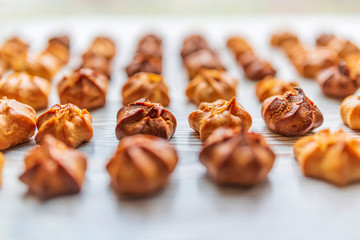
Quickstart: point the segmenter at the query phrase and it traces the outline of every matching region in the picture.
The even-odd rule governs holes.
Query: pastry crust
[[[13,73],[4,78],[0,79],[0,98],[5,96],[9,98],[31,106],[36,110],[38,110],[46,108],[48,104],[48,99],[50,91],[51,86],[49,81],[45,79],[36,76],[32,76],[23,71],[18,73]]]
[[[164,138],[168,140],[172,137],[175,132],[177,124],[176,119],[172,113],[166,109],[159,103],[154,103],[150,101],[146,98],[143,98],[131,103],[124,106],[118,111],[117,116],[117,123],[115,131],[117,139],[121,140],[123,137],[138,134],[147,134],[157,136]]]
[[[183,59],[194,52],[195,52],[201,49],[206,49],[210,50],[210,48],[204,37],[200,35],[195,34],[189,36],[184,39],[181,51],[181,56]]]
[[[114,190],[120,195],[139,197],[155,193],[164,187],[167,183],[170,175],[174,170],[178,161],[177,153],[174,147],[165,140],[161,138],[149,135],[135,135],[123,138],[120,142],[115,153],[108,163],[106,167],[111,179],[111,184]]]
[[[163,55],[162,50],[162,39],[154,34],[149,34],[147,35],[146,35],[142,38],[139,41],[136,52],[139,53],[141,53],[145,55],[154,55],[160,58],[162,58]]]
[[[200,161],[205,166],[210,177],[216,182],[222,184],[228,184],[248,187],[253,186],[262,182],[266,179],[273,166],[275,159],[275,155],[267,143],[262,135],[252,132],[247,132],[243,130],[226,128],[217,128],[206,140],[200,154]]]
[[[80,192],[84,180],[87,163],[86,155],[81,152],[70,148],[60,141],[50,135],[46,135],[41,145],[33,148],[25,157],[25,170],[19,179],[28,186],[29,192],[44,200],[50,198],[62,195],[73,194]]]
[[[199,105],[198,109],[190,114],[188,118],[189,123],[191,128],[198,132],[200,136],[200,140],[204,140],[217,128],[221,127],[238,128],[242,128],[246,131],[251,127],[252,123],[252,119],[249,113],[244,109],[242,105],[237,102],[235,98],[233,98],[229,101],[221,99],[216,101],[212,103],[208,103],[204,102]]]
[[[341,104],[340,109],[340,111],[341,117],[344,123],[352,129],[356,130],[360,130],[360,97],[358,96],[353,95],[346,97]]]
[[[304,175],[306,176],[324,180],[339,186],[344,186],[360,180],[360,141],[354,138],[341,129],[333,133],[332,134],[328,128],[320,131],[313,135],[304,137],[297,141],[294,146],[294,151],[295,157],[299,164]]]
[[[236,97],[237,80],[232,77],[222,70],[210,69],[200,69],[198,74],[190,81],[186,89],[186,94],[189,100],[195,104],[199,104],[202,102],[211,102],[215,101],[219,99],[229,100],[234,97]]]
[[[12,99],[8,99],[4,96],[0,101],[0,150],[4,150],[13,146],[26,142],[34,135],[36,128],[36,113],[34,109],[28,105],[24,104]]]
[[[266,99],[262,105],[262,116],[268,128],[277,133],[286,136],[300,136],[305,134],[320,126],[323,122],[323,115],[314,103],[306,97],[302,89],[298,87],[294,87],[296,92],[287,92],[283,95],[277,95]]]
[[[128,76],[129,77],[130,77],[140,72],[146,72],[150,73],[161,74],[162,72],[162,59],[159,57],[155,55],[149,55],[139,52],[141,53],[136,53],[130,64],[125,69]]]
[[[89,57],[96,56],[100,56],[105,58],[109,60],[113,59],[116,54],[116,46],[112,39],[109,38],[105,36],[97,36],[93,41],[90,46],[87,50],[83,55],[83,60],[85,60]]]
[[[82,68],[74,71],[73,73],[65,77],[59,82],[58,87],[58,92],[61,104],[71,103],[74,104],[80,108],[92,109],[101,107],[105,105],[106,101],[106,97],[109,80],[106,76],[101,73],[95,71],[91,69]]]
[[[287,82],[277,78],[275,78],[272,76],[267,76],[262,80],[256,83],[255,85],[255,89],[257,97],[260,102],[262,102],[266,99],[272,96],[285,94],[288,91],[295,91],[294,88],[299,86],[297,82]]]
[[[168,88],[162,76],[157,74],[151,73],[140,72],[128,78],[127,82],[124,85],[122,89],[122,101],[124,105],[145,97],[149,99],[150,101],[162,104],[164,106],[168,106],[170,102],[169,94],[168,92]]]
[[[15,71],[21,71],[25,70],[26,58],[28,53],[29,45],[17,37],[14,37],[7,40],[0,49],[0,51],[1,59],[6,63],[7,67],[12,69]]]
[[[59,140],[63,142],[70,147],[77,148],[81,143],[86,142],[91,140],[93,136],[92,118],[89,112],[85,109],[81,109],[74,105],[69,103],[70,104],[61,105],[57,104],[53,106],[48,110],[39,116],[36,123],[38,130],[35,140],[37,144],[41,143],[46,135],[49,134]]]
[[[360,53],[360,48],[350,41],[349,40],[341,39],[332,34],[322,34],[317,38],[316,43],[319,47],[320,46],[326,47],[335,51],[339,58],[344,58],[348,56],[348,55]]]

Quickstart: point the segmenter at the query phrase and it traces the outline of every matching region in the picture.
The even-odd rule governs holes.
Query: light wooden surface
[[[3,185],[0,191],[0,240],[27,239],[79,240],[84,239],[360,239],[360,234],[360,184],[342,188],[338,188],[323,182],[303,177],[292,153],[292,145],[298,138],[281,137],[267,129],[260,115],[260,106],[254,94],[254,82],[244,79],[242,72],[235,64],[232,57],[225,47],[225,37],[234,34],[245,36],[261,56],[272,61],[279,71],[279,77],[289,80],[299,80],[309,98],[313,100],[324,114],[325,120],[321,129],[328,127],[332,129],[345,128],[339,116],[339,101],[324,97],[315,82],[311,80],[300,79],[281,52],[270,49],[268,42],[271,33],[279,29],[288,28],[299,34],[304,41],[313,44],[316,36],[323,31],[328,30],[360,43],[358,29],[359,17],[332,16],[317,17],[313,16],[295,17],[285,16],[281,17],[259,17],[191,19],[181,18],[135,18],[129,17],[117,18],[93,17],[50,19],[27,22],[16,22],[0,25],[0,41],[17,34],[29,41],[35,50],[41,50],[49,36],[59,33],[69,33],[74,51],[71,64],[57,76],[57,80],[78,64],[80,55],[96,34],[107,34],[117,41],[119,51],[114,66],[114,76],[110,85],[106,107],[92,112],[93,117],[94,137],[92,141],[79,147],[88,155],[88,168],[82,192],[77,195],[42,202],[26,194],[26,187],[17,178],[23,170],[23,158],[26,151],[34,145],[34,140],[6,151]],[[238,100],[253,117],[252,131],[263,133],[277,155],[276,163],[266,182],[252,189],[227,188],[216,186],[206,176],[204,167],[198,162],[198,153],[201,147],[201,143],[188,125],[187,116],[197,107],[187,102],[184,92],[187,81],[179,56],[180,46],[184,35],[195,32],[203,33],[213,48],[217,49],[228,69],[239,81]],[[154,31],[163,37],[165,50],[164,67],[165,78],[171,89],[171,104],[170,109],[177,118],[178,128],[171,142],[179,152],[180,162],[166,189],[153,197],[137,200],[118,199],[109,187],[109,178],[105,169],[105,164],[113,153],[118,142],[114,132],[117,110],[121,107],[120,90],[126,78],[123,69],[132,57],[138,38],[150,31]],[[58,102],[54,84],[50,105]]]

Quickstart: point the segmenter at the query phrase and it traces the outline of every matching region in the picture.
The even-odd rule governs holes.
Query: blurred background
[[[0,20],[3,21],[15,18],[20,18],[58,16],[88,15],[93,14],[124,15],[176,15],[183,16],[190,15],[194,16],[219,15],[223,16],[230,15],[267,14],[330,14],[334,13],[341,14],[353,14],[360,13],[360,0],[217,0],[219,1],[211,0],[0,0]]]

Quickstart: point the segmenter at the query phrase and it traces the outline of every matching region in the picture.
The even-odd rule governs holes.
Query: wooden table
[[[57,75],[55,82],[79,64],[81,54],[96,34],[107,34],[117,41],[119,51],[114,64],[114,75],[110,84],[106,107],[92,112],[93,117],[94,137],[91,142],[82,145],[79,149],[88,155],[88,168],[82,192],[77,195],[58,198],[43,203],[26,194],[26,187],[17,179],[23,170],[23,157],[27,150],[34,146],[34,140],[6,151],[3,185],[0,191],[0,240],[22,239],[51,240],[111,239],[360,239],[360,184],[339,188],[323,182],[303,177],[292,153],[292,146],[298,138],[281,137],[267,129],[260,115],[260,104],[255,97],[254,82],[244,79],[242,72],[235,64],[231,54],[225,49],[225,41],[228,35],[239,34],[248,39],[260,56],[270,60],[277,68],[279,77],[289,80],[299,80],[308,97],[313,100],[324,114],[325,120],[321,129],[329,127],[334,130],[342,127],[358,136],[342,124],[339,112],[340,101],[325,98],[314,81],[300,78],[282,53],[269,47],[269,37],[275,30],[289,29],[299,34],[304,42],[313,44],[317,35],[327,30],[353,40],[359,45],[360,36],[358,32],[360,17],[350,16],[268,16],[229,18],[113,17],[87,17],[20,21],[0,25],[0,41],[17,34],[30,42],[35,52],[42,49],[49,36],[65,33],[70,34],[73,48],[73,57],[70,65]],[[187,117],[196,107],[188,102],[184,94],[187,80],[179,55],[180,47],[184,36],[195,31],[204,34],[213,48],[217,49],[230,73],[239,80],[238,100],[253,117],[252,131],[263,133],[277,155],[276,163],[266,182],[252,189],[243,189],[219,187],[207,178],[204,167],[198,162],[198,153],[201,147],[201,143],[188,125]],[[164,76],[171,89],[171,110],[178,120],[178,128],[171,142],[178,150],[180,162],[166,189],[153,197],[136,200],[118,199],[110,188],[105,165],[117,146],[115,135],[116,112],[121,107],[120,90],[126,78],[123,68],[132,57],[138,38],[153,30],[164,38]],[[58,99],[54,82],[50,105],[57,103]]]

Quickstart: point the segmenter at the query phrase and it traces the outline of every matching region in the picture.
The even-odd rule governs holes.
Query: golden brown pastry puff
[[[204,164],[210,177],[216,182],[222,184],[228,184],[249,187],[258,184],[266,179],[268,174],[272,168],[275,160],[275,155],[262,135],[252,132],[248,132],[244,130],[227,128],[218,128],[207,138],[200,153],[200,160],[202,164]]]
[[[351,96],[346,97],[341,104],[340,109],[340,111],[341,117],[344,123],[352,129],[356,130],[360,130],[360,96],[351,95]]]
[[[77,148],[81,143],[86,142],[91,140],[93,136],[92,117],[89,112],[85,109],[81,109],[76,106],[72,104],[68,104],[62,105],[56,104],[49,109],[38,117],[36,124],[38,132],[35,138],[36,143],[41,143],[45,136],[45,135],[49,134],[61,141],[70,147]]]
[[[135,135],[123,138],[120,142],[115,153],[108,163],[106,167],[111,179],[111,184],[113,188],[119,195],[134,196],[138,197],[151,194],[163,188],[167,183],[170,175],[174,170],[178,161],[177,153],[174,147],[164,139],[150,135]]]
[[[48,44],[45,50],[45,52],[47,52],[49,53],[58,59],[61,63],[63,65],[67,64],[69,60],[70,56],[70,40],[68,36],[64,35],[65,36],[60,36],[51,38],[49,39]]]
[[[25,170],[19,178],[24,183],[28,186],[29,192],[44,200],[49,198],[63,195],[74,194],[80,192],[84,180],[87,163],[86,155],[79,151],[68,147],[62,142],[56,139],[50,135],[46,135],[40,146],[35,146],[25,157]]]
[[[252,119],[249,113],[237,102],[235,98],[228,101],[221,99],[211,103],[204,102],[199,105],[198,109],[190,114],[188,118],[189,123],[191,128],[200,134],[200,140],[205,140],[216,128],[221,127],[238,128],[242,128],[246,131],[251,127],[252,123]]]
[[[29,45],[17,37],[14,37],[9,39],[4,43],[0,49],[0,53],[1,57],[7,64],[7,65],[15,71],[21,71],[25,70],[26,58],[28,53]]]
[[[10,74],[0,80],[0,97],[6,96],[11,99],[14,99],[20,102],[31,106],[36,110],[42,109],[47,107],[48,103],[48,99],[50,91],[50,82],[47,80],[40,77],[30,75],[25,72],[19,72]]]
[[[162,76],[157,74],[153,73],[140,72],[128,78],[127,82],[124,85],[122,89],[122,100],[123,104],[127,104],[135,101],[141,98],[147,97],[150,101],[162,104],[164,106],[168,106],[170,102],[169,94],[168,92],[168,88]]]
[[[83,55],[83,59],[87,58],[91,56],[99,56],[104,57],[109,60],[113,59],[116,53],[116,46],[113,40],[108,37],[104,36],[97,36],[93,41],[90,46],[87,50]]]
[[[19,102],[15,100],[4,97],[0,100],[0,150],[3,150],[15,145],[17,145],[26,142],[34,135],[36,128],[36,114],[35,110],[31,107],[25,104]]]
[[[298,82],[287,82],[277,78],[275,78],[272,76],[267,76],[262,80],[256,83],[255,86],[256,94],[259,101],[261,102],[268,98],[272,96],[279,95],[283,95],[285,92],[290,91],[295,91],[294,88],[298,86]]]
[[[104,106],[106,101],[106,97],[109,80],[105,75],[99,72],[95,72],[94,70],[86,68],[82,68],[76,70],[72,73],[61,80],[58,85],[58,92],[61,104],[71,103],[74,104],[80,108],[92,109]]]
[[[293,147],[294,151],[295,157],[299,164],[304,175],[310,177],[324,180],[339,186],[344,186],[360,180],[360,141],[356,139],[341,129],[333,133],[328,129],[320,131],[313,135],[304,137],[298,140]]]

